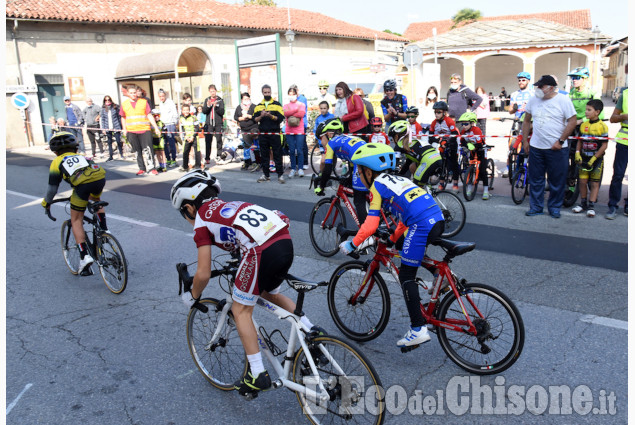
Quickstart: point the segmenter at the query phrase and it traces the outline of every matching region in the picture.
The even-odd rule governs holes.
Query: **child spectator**
[[[586,211],[587,217],[595,217],[594,205],[597,201],[600,183],[603,167],[603,157],[608,145],[608,139],[596,139],[608,137],[608,126],[602,121],[599,118],[604,106],[602,101],[598,99],[592,99],[587,102],[585,113],[587,120],[582,123],[580,127],[581,138],[578,139],[575,156],[576,163],[580,164],[579,171],[579,183],[581,203],[571,210],[575,213]],[[590,181],[590,194],[588,194],[587,185]]]
[[[390,141],[388,135],[382,130],[383,124],[381,117],[375,117],[371,119],[372,136],[371,134],[370,141],[372,143],[382,143],[390,145]]]
[[[320,123],[336,117],[330,111],[330,104],[326,101],[321,101],[319,104],[320,115],[317,116],[315,120],[314,133],[317,134],[317,129]],[[319,140],[321,145],[321,141],[316,135],[316,140]]]
[[[470,160],[476,156],[480,162],[479,171],[478,175],[482,182],[484,190],[482,200],[487,200],[491,197],[488,191],[487,160],[485,145],[485,139],[480,128],[476,126],[477,116],[474,112],[468,111],[460,116],[457,122],[461,129],[461,146],[467,146],[470,152]],[[474,189],[472,185],[468,185],[466,195],[469,197]]]
[[[160,110],[154,109],[152,112],[158,128],[159,132],[158,134],[154,128],[152,131],[153,142],[153,147],[157,162],[159,165],[157,171],[162,172],[167,172],[167,164],[164,149],[165,138],[164,136],[166,129],[164,123],[160,119]]]
[[[201,167],[201,157],[197,134],[199,131],[198,121],[195,115],[190,114],[190,104],[184,103],[181,108],[181,116],[179,122],[181,130],[182,130],[180,136],[184,144],[183,153],[183,163],[180,171],[185,172],[189,171],[189,158],[190,150],[194,147],[195,153],[195,163],[194,167],[197,168]]]

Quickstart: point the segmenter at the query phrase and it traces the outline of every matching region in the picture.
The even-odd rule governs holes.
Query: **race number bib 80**
[[[70,156],[63,158],[62,165],[67,172],[69,176],[72,176],[78,171],[88,167],[89,164],[85,157],[77,155],[73,156]]]
[[[407,179],[402,177],[386,174],[382,174],[374,181],[381,183],[398,196],[402,195],[406,190],[407,190],[417,186],[414,183]]]
[[[275,213],[259,206],[253,205],[239,211],[234,220],[233,225],[239,227],[255,241],[258,245],[262,245],[280,230],[287,226],[285,222]]]

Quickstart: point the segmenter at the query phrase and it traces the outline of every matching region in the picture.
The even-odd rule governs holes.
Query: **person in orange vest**
[[[151,125],[157,134],[161,134],[152,114],[150,105],[146,99],[138,97],[141,90],[139,86],[130,86],[127,89],[129,99],[124,100],[120,109],[120,113],[124,135],[136,153],[139,170],[136,174],[139,176],[146,174],[158,175],[157,169],[156,171],[152,141]]]

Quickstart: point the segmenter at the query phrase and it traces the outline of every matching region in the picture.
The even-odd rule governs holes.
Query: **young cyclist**
[[[324,188],[333,169],[333,159],[338,158],[341,160],[350,162],[352,156],[357,149],[366,143],[364,140],[358,137],[339,134],[343,131],[343,126],[340,120],[337,118],[323,123],[323,128],[318,128],[322,141],[322,145],[325,146],[324,162],[319,183],[316,184],[315,193],[319,196],[324,196]],[[360,180],[356,172],[356,167],[354,167],[350,181],[342,183],[353,188],[353,202],[355,206],[359,223],[363,223],[366,218],[366,195],[368,190]]]
[[[371,127],[373,133],[370,138],[370,142],[375,143],[384,143],[390,146],[390,141],[388,135],[382,130],[383,124],[381,117],[373,117],[370,121]]]
[[[73,189],[70,201],[71,207],[71,224],[74,238],[78,245],[81,258],[78,271],[80,275],[89,275],[89,267],[94,261],[88,250],[83,224],[84,213],[89,200],[98,201],[105,185],[105,170],[84,156],[77,153],[78,149],[78,144],[73,134],[66,132],[59,132],[52,137],[49,142],[49,147],[57,156],[52,162],[49,169],[49,179],[47,192],[41,204],[46,210],[50,209],[50,204],[57,192],[62,179],[67,181]],[[105,211],[102,207],[97,213],[98,220],[102,230],[107,231]]]
[[[163,123],[160,119],[160,111],[157,109],[153,109],[152,112],[159,131],[158,134],[154,128],[152,131],[153,143],[153,147],[155,155],[157,160],[158,166],[157,171],[162,172],[167,172],[167,164],[164,149],[164,136],[166,129],[165,125]]]
[[[487,161],[487,156],[485,146],[485,139],[480,128],[476,126],[477,118],[475,113],[470,111],[463,114],[459,118],[458,123],[461,129],[461,146],[466,146],[469,150],[471,158],[477,157],[480,161],[479,172],[479,177],[483,184],[484,191],[481,199],[486,200],[491,199],[488,190]],[[470,196],[473,189],[470,184],[467,189],[467,195]]]
[[[199,131],[198,121],[196,116],[190,113],[190,105],[184,103],[181,108],[182,115],[179,120],[180,127],[182,130],[180,137],[184,144],[183,153],[183,164],[179,171],[186,172],[189,170],[189,160],[190,150],[194,147],[195,163],[194,168],[201,168],[201,155],[199,147],[197,134]]]
[[[575,213],[579,213],[585,210],[588,217],[595,217],[594,205],[597,201],[599,189],[603,168],[603,157],[608,145],[608,139],[595,139],[598,138],[608,137],[608,126],[598,118],[603,110],[603,102],[598,99],[592,99],[587,102],[585,114],[588,121],[584,121],[580,127],[581,139],[578,140],[575,155],[575,161],[581,165],[579,169],[579,185],[580,189],[581,203],[571,210]],[[587,191],[587,182],[590,182],[591,190],[589,195]]]
[[[251,318],[254,306],[259,296],[289,311],[295,311],[295,302],[279,293],[281,284],[292,264],[294,256],[293,246],[289,230],[289,218],[281,212],[268,210],[257,205],[240,201],[226,202],[216,197],[222,192],[220,182],[207,171],[194,170],[181,177],[171,188],[171,204],[194,228],[194,241],[198,249],[198,263],[190,291],[183,294],[181,299],[189,309],[198,301],[210,278],[212,245],[229,252],[240,253],[241,260],[234,284],[232,312],[249,364],[248,372],[234,385],[241,395],[267,389],[271,386],[271,380],[264,366],[259,348],[257,334]],[[315,326],[303,315],[301,321],[314,332],[324,332]]]
[[[382,144],[370,143],[360,147],[353,155],[352,161],[357,166],[361,181],[371,192],[371,202],[367,218],[352,241],[346,241],[340,244],[340,250],[347,255],[353,252],[359,244],[374,234],[380,222],[380,210],[387,207],[400,223],[390,239],[395,243],[405,231],[405,238],[401,252],[401,262],[399,277],[411,323],[410,330],[396,343],[400,347],[417,345],[430,340],[421,309],[418,286],[415,280],[418,268],[424,256],[428,242],[440,237],[444,229],[443,213],[429,193],[405,178],[387,174],[396,167],[395,154],[392,148]]]
[[[409,106],[406,111],[407,120],[411,127],[411,133],[413,138],[419,139],[424,136],[424,131],[422,127],[416,120],[419,114],[418,108],[414,106]]]
[[[454,121],[447,116],[448,106],[446,102],[440,101],[433,105],[435,120],[431,123],[429,131],[430,134],[438,137],[430,137],[429,140],[431,144],[436,142],[440,144],[446,152],[444,157],[448,163],[448,168],[452,175],[454,183],[452,189],[457,194],[459,190],[458,183],[459,172],[458,159],[458,144],[456,136],[458,136],[459,132]],[[439,190],[444,190],[446,182],[441,180],[439,186]]]

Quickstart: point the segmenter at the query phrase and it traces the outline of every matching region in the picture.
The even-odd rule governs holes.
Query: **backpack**
[[[369,114],[367,109],[363,101],[362,99],[363,113],[367,121],[369,120]],[[354,96],[355,95],[351,96],[351,100],[354,106]]]

